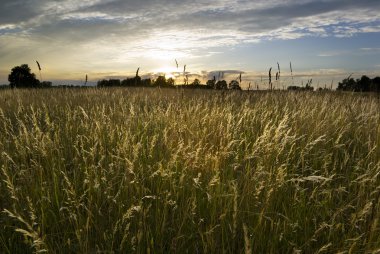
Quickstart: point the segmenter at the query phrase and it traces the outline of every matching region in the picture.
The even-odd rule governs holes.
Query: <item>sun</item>
[[[155,70],[155,73],[162,75],[165,75],[166,78],[171,78],[175,79],[176,77],[176,73],[178,73],[178,70],[176,68],[167,66],[165,66]]]
[[[165,76],[166,78],[170,78],[175,79],[175,76],[174,75],[170,73],[166,73]]]

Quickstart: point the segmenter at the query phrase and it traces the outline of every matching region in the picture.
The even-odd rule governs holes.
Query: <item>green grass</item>
[[[284,92],[260,93],[150,89],[90,89],[76,90],[53,89],[49,90],[0,90],[0,253],[30,253],[34,252],[65,253],[265,253],[366,253],[380,252],[380,102],[376,97],[338,93],[298,93]]]

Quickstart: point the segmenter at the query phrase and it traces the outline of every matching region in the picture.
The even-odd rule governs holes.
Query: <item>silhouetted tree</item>
[[[108,85],[108,81],[106,80],[100,80],[97,82],[97,86],[100,87],[107,87]]]
[[[112,79],[108,80],[101,80],[97,82],[97,86],[100,87],[113,87],[120,86],[121,84],[120,80],[118,79]]]
[[[48,81],[44,81],[42,82],[41,83],[41,87],[46,88],[52,87],[52,82]]]
[[[31,70],[27,64],[22,64],[24,65],[14,67],[8,77],[8,81],[10,82],[10,87],[13,88],[18,88],[22,87],[27,88],[35,88],[40,86],[40,83],[38,79],[36,79],[35,74],[30,72],[32,71]]]
[[[229,84],[229,89],[234,90],[241,90],[241,88],[239,82],[236,80],[232,80]]]
[[[380,93],[380,77],[377,77],[373,79],[370,87],[370,90],[374,92]]]
[[[135,76],[134,80],[135,82],[135,86],[141,86],[142,84],[142,80],[140,76]]]
[[[146,86],[147,87],[152,85],[152,81],[149,77],[149,79],[145,79],[141,81],[141,85],[144,86]]]
[[[215,86],[215,88],[219,90],[226,89],[227,89],[227,82],[224,80],[220,80],[222,81],[218,81]]]
[[[350,77],[347,78],[338,83],[338,87],[337,90],[346,91],[355,91],[357,86],[357,85],[354,79]]]
[[[165,76],[159,76],[154,82],[154,86],[162,87],[166,86],[166,80]]]
[[[372,82],[370,78],[364,75],[365,76],[362,76],[360,80],[357,80],[357,88],[355,88],[359,91],[364,92],[369,92],[370,90],[371,82]]]
[[[292,91],[313,91],[314,89],[314,87],[310,86],[303,87],[295,86],[291,86],[287,87],[287,90]]]
[[[291,86],[287,87],[287,90],[292,91],[313,91],[314,89],[314,87],[312,85],[312,79],[311,79],[309,80],[308,80],[305,87],[301,86],[303,87],[297,86]]]
[[[169,78],[168,80],[167,78],[166,85],[169,86],[174,86],[175,84],[175,80],[173,78]]]
[[[209,88],[213,88],[211,89],[215,88],[216,84],[216,77],[214,76],[215,77],[211,80],[209,80],[206,82],[206,86]]]
[[[98,87],[121,87],[119,86],[126,87],[133,87],[138,86],[136,87],[143,86],[151,86],[152,82],[151,79],[148,79],[142,80],[141,77],[137,76],[135,77],[126,79],[121,81],[119,79],[101,80],[98,81],[97,84]]]
[[[116,87],[121,85],[121,81],[118,79],[110,79],[109,82],[109,86]]]
[[[121,82],[121,86],[131,87],[135,86],[138,87],[136,86],[140,86],[142,85],[142,81],[140,76],[136,76],[132,78],[128,78],[124,80]]]
[[[345,79],[341,82],[339,82],[337,90],[344,91],[365,92],[380,92],[380,77],[375,77],[377,78],[371,79],[365,75],[361,77],[361,79],[354,80],[353,78],[349,77]]]
[[[199,79],[194,79],[194,81],[190,84],[193,86],[197,86],[201,85],[201,83]]]

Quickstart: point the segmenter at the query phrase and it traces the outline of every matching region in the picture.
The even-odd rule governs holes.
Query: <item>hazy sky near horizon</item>
[[[27,63],[39,77],[35,60],[40,61],[43,80],[83,80],[87,73],[91,82],[104,78],[122,78],[133,75],[138,66],[143,76],[156,75],[163,71],[168,76],[175,72],[182,73],[185,63],[189,74],[205,79],[221,71],[233,76],[243,71],[243,79],[247,82],[266,75],[270,67],[276,68],[279,61],[284,76],[289,75],[289,62],[291,61],[296,75],[334,79],[353,73],[357,74],[380,75],[380,0],[323,0],[319,1],[305,0],[209,0],[61,0],[57,1],[45,0],[1,0],[0,11],[0,83],[7,83],[7,76],[13,66]],[[178,71],[175,62],[176,58],[179,64]]]

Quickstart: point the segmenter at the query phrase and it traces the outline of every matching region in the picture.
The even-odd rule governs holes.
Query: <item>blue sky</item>
[[[261,75],[265,80],[269,67],[277,68],[277,62],[280,63],[283,79],[279,86],[289,85],[289,63],[292,62],[297,84],[310,78],[321,85],[338,81],[352,73],[356,76],[364,74],[371,76],[380,75],[380,0],[324,0],[320,1],[302,0],[209,0],[86,0],[82,1],[70,0],[53,1],[49,0],[2,0],[0,7],[0,84],[7,83],[7,77],[12,67],[25,63],[29,64],[34,72],[38,72],[35,59],[42,64],[43,80],[52,80],[56,83],[70,83],[81,82],[87,73],[91,82],[104,78],[123,78],[134,75],[137,67],[141,68],[140,74],[146,77],[155,77],[163,73],[168,77],[175,76],[179,84],[182,79],[183,65],[187,65],[187,73],[191,79],[198,78],[205,80],[220,72],[225,72],[225,79],[233,79],[242,71],[244,87],[251,81],[263,86]],[[175,58],[181,67],[176,69]]]

